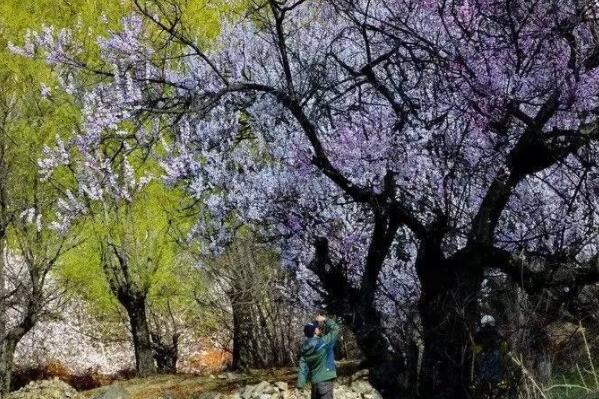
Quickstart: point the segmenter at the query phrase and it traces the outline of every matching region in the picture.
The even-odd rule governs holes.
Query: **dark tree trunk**
[[[386,336],[381,328],[382,324],[377,311],[372,305],[363,304],[358,306],[352,329],[354,330],[358,344],[363,353],[369,372],[369,378],[371,382],[385,398],[405,398],[410,397],[410,389],[405,378],[405,361],[403,353],[394,351],[389,340]]]
[[[7,393],[8,393],[11,387],[11,378],[14,365],[14,356],[17,345],[26,334],[35,326],[37,313],[33,313],[36,312],[35,301],[31,301],[27,309],[28,313],[18,325],[8,330],[4,338],[0,343],[0,398]]]
[[[17,345],[26,334],[33,329],[37,322],[42,306],[42,295],[40,290],[34,285],[25,309],[25,313],[20,323],[6,331],[5,335],[0,342],[0,397],[10,390],[11,377],[14,364],[14,355]],[[32,280],[37,281],[34,273]]]
[[[406,356],[406,371],[407,385],[410,389],[410,392],[413,397],[418,397],[420,388],[419,376],[420,366],[419,362],[420,354],[420,349],[417,344],[414,340],[410,340],[408,344]]]
[[[440,252],[434,248],[422,247],[417,262],[417,269],[421,284],[421,295],[419,307],[423,330],[424,349],[420,379],[420,399],[463,399],[472,397],[469,388],[471,384],[472,336],[478,317],[478,294],[483,278],[482,258],[473,252],[458,255],[449,260],[444,260],[439,256]]]
[[[101,264],[111,290],[119,302],[126,310],[129,320],[136,363],[136,371],[139,376],[146,376],[155,373],[156,369],[154,362],[151,338],[146,309],[148,287],[140,286],[132,277],[128,254],[123,248],[109,241],[102,241],[101,246]]]
[[[243,288],[234,286],[229,294],[231,303],[233,324],[233,340],[232,361],[231,368],[234,370],[240,370],[248,368],[254,365],[251,346],[252,346],[252,338],[247,330],[252,328],[251,323],[249,306],[246,306],[247,301],[242,298],[240,293],[243,292]]]
[[[231,369],[236,370],[241,370],[243,361],[242,360],[242,335],[239,323],[240,323],[240,316],[238,310],[237,312],[234,305],[232,310],[233,318],[233,322],[232,357]]]
[[[171,342],[163,342],[158,334],[152,334],[154,357],[156,361],[157,367],[159,373],[176,373],[177,369],[179,334],[174,334],[171,338]]]
[[[145,297],[126,298],[126,300],[120,300],[127,312],[129,319],[135,355],[137,373],[141,376],[145,376],[153,374],[156,370],[154,362],[152,343],[150,337],[150,332],[146,316]]]

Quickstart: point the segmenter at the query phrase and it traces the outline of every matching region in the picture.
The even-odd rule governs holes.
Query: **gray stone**
[[[94,395],[93,399],[130,399],[130,394],[123,388],[117,385],[111,385],[95,396]]]
[[[266,395],[270,396],[273,392],[274,394],[276,389],[267,382],[263,381],[256,385],[252,393],[252,397],[259,397],[262,399],[262,395]]]
[[[251,398],[255,388],[255,386],[248,385],[243,390],[241,394],[242,399],[249,399]]]
[[[358,381],[354,381],[351,385],[351,390],[361,395],[370,393],[374,391],[374,388],[367,381],[361,380],[356,380]]]
[[[226,374],[226,378],[229,380],[233,380],[239,377],[237,376],[239,375],[234,374],[236,373],[229,372],[227,373]]]
[[[352,375],[351,378],[351,382],[364,379],[367,380],[369,375],[369,370],[367,369],[363,369],[365,370],[360,370]]]
[[[347,387],[342,385],[338,385],[340,386],[336,386],[334,391],[334,395],[336,399],[361,399],[361,395],[353,391]]]
[[[288,384],[289,383],[283,382],[277,382],[274,384],[277,389],[281,391],[287,391],[289,389]]]

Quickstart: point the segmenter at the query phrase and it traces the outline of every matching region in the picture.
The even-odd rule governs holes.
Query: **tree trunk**
[[[413,397],[418,397],[419,393],[420,383],[419,385],[420,357],[420,348],[415,340],[410,340],[407,345],[406,362],[406,372],[407,384],[410,388],[410,392]]]
[[[19,324],[7,330],[5,335],[0,343],[0,397],[10,390],[11,376],[14,364],[14,356],[17,345],[26,334],[33,329],[37,322],[41,306],[41,295],[40,291],[34,288],[30,296],[24,317]]]
[[[145,302],[145,298],[136,298],[127,302],[123,303],[128,315],[130,323],[136,362],[136,370],[139,376],[145,376],[153,374],[156,370],[154,362],[152,345],[150,337],[150,332],[146,315]]]
[[[153,356],[156,361],[157,367],[159,373],[176,373],[177,369],[179,334],[173,334],[171,338],[171,342],[163,342],[158,334],[152,334],[153,346],[154,353]]]
[[[423,330],[424,348],[420,378],[420,399],[461,399],[470,398],[472,346],[472,334],[478,318],[478,294],[483,278],[483,268],[477,255],[472,253],[446,261],[433,254],[423,253],[418,254],[417,267],[421,284],[421,295],[419,307]]]
[[[366,364],[369,370],[369,377],[370,381],[379,391],[384,398],[407,398],[411,397],[411,387],[407,385],[406,375],[405,360],[402,352],[394,351],[389,340],[384,333],[381,321],[378,313],[372,304],[363,304],[358,307],[352,328],[356,335],[357,342],[365,358]]]
[[[251,337],[248,333],[248,329],[252,329],[250,311],[249,307],[245,305],[246,302],[239,293],[244,291],[239,287],[233,287],[229,297],[231,303],[233,328],[233,355],[231,367],[234,370],[241,370],[252,366],[256,366],[253,361],[252,350],[251,351],[252,342]]]
[[[14,363],[14,355],[17,343],[14,339],[6,339],[1,342],[0,349],[0,398],[6,395],[10,391],[11,377],[13,369]]]
[[[421,372],[420,395],[421,399],[459,399],[468,398],[468,387],[470,381],[468,331],[462,324],[461,316],[450,306],[443,306],[443,301],[450,300],[450,296],[439,296],[430,301],[423,299],[420,303],[423,323],[424,349]]]

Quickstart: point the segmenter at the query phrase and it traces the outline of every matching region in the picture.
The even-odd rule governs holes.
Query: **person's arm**
[[[308,378],[309,374],[309,370],[305,359],[302,355],[299,360],[299,362],[297,384],[296,384],[298,389],[303,389],[307,383]]]
[[[322,338],[325,343],[330,345],[336,343],[339,335],[339,327],[337,323],[333,320],[329,318],[328,317],[325,321],[326,330],[327,332]]]

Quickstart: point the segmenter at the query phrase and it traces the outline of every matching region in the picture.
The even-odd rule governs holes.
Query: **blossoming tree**
[[[595,2],[584,1],[464,0],[265,1],[255,3],[246,17],[226,25],[216,43],[206,45],[188,29],[176,4],[137,0],[137,12],[125,20],[121,31],[100,40],[105,65],[89,67],[79,55],[78,44],[58,35],[37,35],[15,51],[31,55],[41,50],[59,70],[67,87],[80,98],[86,112],[82,130],[69,145],[81,155],[78,169],[84,174],[108,159],[97,150],[104,140],[140,145],[163,141],[162,151],[154,154],[162,159],[167,183],[185,185],[194,198],[206,205],[194,234],[209,239],[209,248],[219,250],[231,236],[230,229],[241,222],[257,226],[280,243],[285,266],[318,276],[332,311],[351,316],[352,327],[371,367],[371,381],[390,398],[418,386],[420,397],[466,397],[469,384],[469,337],[478,317],[477,296],[488,268],[500,269],[526,290],[553,289],[571,295],[597,279],[597,166],[599,63]],[[381,276],[391,271],[419,287],[419,310],[425,344],[418,384],[400,379],[406,366],[402,353],[390,350],[379,310]],[[93,87],[78,84],[80,76],[91,73],[100,78]],[[411,281],[399,271],[405,266],[414,268],[418,281]],[[60,165],[60,156],[47,159],[49,171]],[[122,133],[122,126],[137,125],[134,135]],[[83,185],[79,195],[92,198],[94,191]]]

